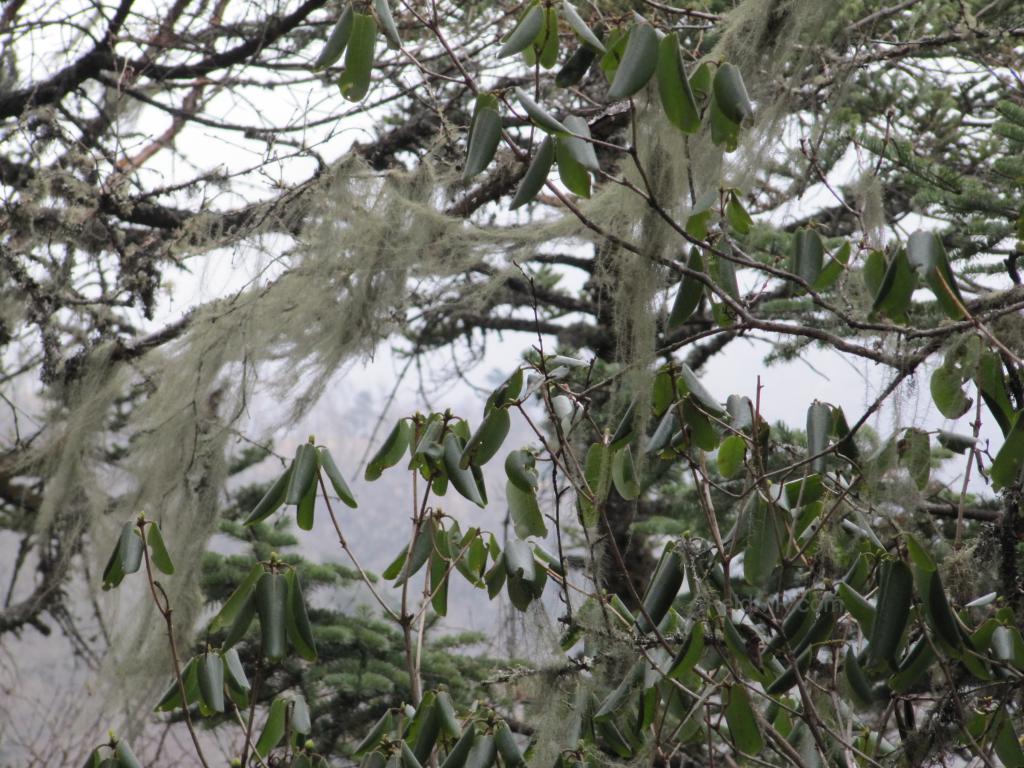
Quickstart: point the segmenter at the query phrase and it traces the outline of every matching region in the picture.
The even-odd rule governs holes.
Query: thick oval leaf
[[[631,29],[627,43],[607,96],[610,101],[617,101],[632,96],[645,86],[654,73],[658,63],[658,38],[653,28],[647,24],[638,24]]]
[[[238,611],[230,625],[221,647],[228,648],[234,645],[245,636],[256,614],[256,605],[255,590],[250,590],[241,604]]]
[[[462,735],[441,764],[440,768],[464,768],[468,757],[471,752],[476,740],[477,733],[474,725],[471,721],[466,727]]]
[[[610,447],[614,450],[618,450],[632,441],[636,425],[635,421],[636,401],[632,401],[627,408],[619,422],[610,442]]]
[[[913,577],[911,571],[902,560],[886,559],[880,564],[881,572],[875,618],[869,642],[868,653],[869,665],[875,665],[885,662],[893,671],[897,669],[896,656],[909,615],[913,588]]]
[[[584,166],[578,162],[567,144],[567,137],[557,136],[555,142],[555,157],[560,179],[565,187],[580,197],[589,198],[591,193],[591,182],[590,175]]]
[[[950,607],[944,590],[939,572],[936,570],[931,573],[927,592],[926,611],[926,616],[930,625],[940,640],[950,648],[957,651],[963,647],[964,642],[959,621]]]
[[[255,593],[256,610],[259,616],[261,631],[261,651],[264,657],[271,661],[277,661],[284,657],[287,650],[287,631],[286,624],[288,585],[284,576],[280,574],[265,572],[260,578],[256,586]]]
[[[674,546],[669,545],[664,551],[642,601],[644,610],[636,620],[637,629],[642,633],[649,632],[664,618],[679,592],[685,577],[685,566],[681,555]]]
[[[805,228],[800,230],[795,234],[790,264],[790,271],[803,279],[813,287],[821,274],[824,256],[824,244],[820,236],[814,229]]]
[[[606,49],[601,41],[580,16],[575,7],[567,0],[563,0],[562,7],[563,16],[573,31],[585,45],[599,53],[604,53]]]
[[[166,547],[158,525],[154,521],[147,526],[147,540],[150,550],[151,559],[154,565],[163,573],[169,575],[173,575],[175,569]]]
[[[487,735],[479,735],[473,742],[465,761],[464,768],[491,768],[495,763],[497,755],[496,745],[493,736]]]
[[[344,504],[355,509],[358,505],[349,487],[330,453],[326,447],[321,447],[318,449],[319,459],[319,463],[327,475],[335,492]]]
[[[478,489],[472,473],[469,469],[462,468],[460,461],[464,450],[459,438],[450,431],[444,438],[444,452],[443,459],[446,472],[449,480],[455,488],[461,495],[482,508],[485,506]]]
[[[507,408],[493,408],[486,416],[480,426],[468,441],[464,450],[460,457],[459,466],[466,469],[471,465],[482,466],[492,459],[503,443],[509,431],[511,422]]]
[[[462,180],[468,181],[483,171],[492,161],[500,141],[502,128],[501,119],[497,111],[487,107],[478,110],[473,122],[467,153],[467,157]]]
[[[398,463],[407,449],[409,444],[411,433],[411,428],[407,419],[400,419],[396,424],[387,438],[367,466],[364,476],[365,480],[372,481],[378,479],[384,470]]]
[[[710,392],[705,388],[691,368],[682,362],[679,366],[679,382],[680,394],[688,393],[697,400],[702,408],[713,415],[724,415],[725,412],[721,405]]]
[[[404,545],[399,557],[403,566],[395,582],[397,588],[419,571],[427,561],[433,548],[433,541],[436,525],[433,518],[428,518],[417,531],[410,558],[406,560],[408,548]],[[385,578],[390,578],[389,574],[391,567],[383,574]]]
[[[319,56],[312,66],[316,71],[333,65],[339,60],[350,38],[353,22],[353,9],[350,3],[345,8],[335,25]]]
[[[526,765],[525,761],[506,722],[501,721],[495,726],[494,733],[494,738],[497,750],[501,756],[504,765],[510,768],[521,768]]]
[[[561,88],[568,88],[578,83],[584,76],[597,58],[597,52],[582,44],[571,55],[556,75],[555,80],[556,85]]]
[[[715,73],[713,84],[713,90],[716,104],[723,114],[734,123],[740,124],[754,112],[739,69],[734,65],[728,62],[722,64]]]
[[[704,284],[695,276],[685,275],[682,280],[667,322],[667,332],[672,333],[679,329],[690,317],[699,306],[704,290]],[[704,273],[704,263],[699,249],[692,247],[687,264],[687,267],[690,271]]]
[[[524,91],[520,88],[515,88],[514,92],[520,104],[526,112],[530,119],[539,127],[550,133],[561,134],[567,134],[570,132],[565,125],[554,118],[543,109]]]
[[[531,45],[543,30],[545,19],[543,10],[539,3],[533,3],[499,49],[497,53],[498,58],[504,58],[521,52]]]
[[[270,751],[280,743],[285,733],[287,721],[287,701],[282,698],[275,698],[271,705],[267,720],[259,739],[255,745],[256,751],[261,757],[266,757]]]
[[[700,128],[700,116],[694,95],[684,71],[677,34],[673,32],[661,39],[658,51],[657,74],[658,91],[666,117],[670,122],[682,131],[689,134],[696,133]]]
[[[211,621],[210,630],[215,631],[234,622],[246,601],[251,594],[264,569],[260,563],[256,563],[251,568],[243,580],[225,602],[222,608]]]
[[[886,316],[896,321],[900,322],[904,320],[911,302],[912,295],[917,286],[916,274],[910,266],[905,249],[899,249],[887,267],[880,286],[874,300],[872,311]]]
[[[591,136],[589,127],[585,119],[571,114],[564,121],[565,126],[575,135],[559,139],[564,142],[565,148],[577,163],[587,169],[596,173],[600,171],[600,167],[593,144],[589,140]]]
[[[1024,467],[1024,416],[1017,413],[1013,426],[993,461],[990,471],[994,489],[996,490],[1013,485],[1021,475],[1022,467]]]
[[[285,499],[285,504],[298,505],[307,494],[310,488],[315,487],[316,475],[319,465],[319,458],[315,448],[311,443],[303,443],[297,448],[291,471]]]
[[[551,69],[557,62],[559,46],[558,25],[558,18],[557,11],[553,5],[545,9],[543,29],[534,43],[534,50],[539,52],[537,60],[541,67],[545,69]]]
[[[203,702],[210,710],[220,713],[225,712],[224,681],[224,667],[222,659],[217,653],[207,652],[201,658],[198,671],[198,681]]]
[[[388,0],[374,0],[373,8],[380,27],[387,41],[388,48],[396,50],[401,49],[401,40],[399,34]]]
[[[751,755],[759,755],[764,748],[764,741],[754,715],[746,689],[738,685],[727,688],[727,702],[724,713],[728,724],[730,736],[738,751]]]
[[[345,68],[338,82],[339,88],[343,97],[350,101],[361,101],[369,90],[378,30],[375,19],[369,14],[355,12],[352,30],[345,56]]]
[[[252,688],[242,665],[240,658],[236,649],[231,648],[221,653],[226,679],[229,686],[241,691],[248,691]]]
[[[309,708],[305,698],[301,693],[294,693],[291,704],[289,722],[293,731],[298,734],[308,735],[312,728]]]
[[[842,582],[838,585],[837,593],[845,608],[858,623],[865,637],[871,637],[876,613],[875,606],[847,583]]]
[[[378,746],[386,736],[390,736],[392,730],[394,726],[394,720],[392,716],[392,712],[389,708],[377,721],[371,729],[357,746],[354,753],[354,757],[363,757]]]
[[[844,242],[830,259],[827,265],[823,268],[813,284],[814,289],[820,292],[829,290],[838,280],[847,266],[852,250],[849,240]]]
[[[534,491],[537,487],[539,480],[535,467],[535,457],[530,451],[520,449],[509,453],[505,461],[505,469],[508,480],[524,491]]]
[[[141,764],[126,741],[122,739],[117,741],[114,752],[117,768],[142,768]]]
[[[963,382],[961,375],[953,366],[943,365],[936,368],[933,372],[930,379],[930,392],[932,400],[944,417],[951,419],[958,419],[968,411],[973,403],[972,399],[967,396],[962,386]]]
[[[641,493],[641,487],[636,472],[630,447],[626,446],[615,453],[612,463],[612,479],[615,489],[623,499],[630,500],[637,499]]]
[[[816,457],[810,463],[811,472],[821,474],[825,472],[826,456],[820,455],[827,449],[832,428],[833,416],[831,406],[816,400],[808,409],[806,427],[807,435],[808,457]]]
[[[305,603],[298,574],[294,571],[289,571],[286,576],[288,586],[286,627],[289,640],[299,656],[309,661],[316,661],[317,653],[311,625]]]
[[[749,234],[751,228],[753,224],[752,218],[743,205],[739,195],[734,191],[730,191],[729,198],[724,212],[730,228],[738,234],[743,235]]]
[[[548,178],[552,165],[555,161],[555,145],[550,136],[545,136],[534,157],[530,162],[516,192],[510,207],[513,211],[535,199],[540,192]]]
[[[934,294],[940,306],[949,318],[959,320],[965,317],[963,299],[949,264],[946,252],[941,240],[936,233],[917,230],[908,239],[906,250],[910,265],[919,271]]]
[[[137,572],[141,566],[144,550],[144,544],[137,527],[133,521],[123,525],[118,544],[118,550],[122,572],[126,575]]]
[[[730,435],[723,440],[719,446],[716,461],[719,474],[726,479],[730,479],[736,476],[743,467],[746,454],[746,441],[741,435]]]
[[[249,525],[259,522],[273,514],[284,503],[294,467],[294,462],[276,480],[246,518],[243,525]]]
[[[510,515],[516,535],[520,538],[525,538],[532,535],[543,538],[547,535],[547,529],[537,501],[534,489],[524,490],[510,480],[506,484],[506,497]]]
[[[785,514],[773,504],[768,503],[756,490],[748,507],[749,514],[747,543],[744,553],[744,579],[753,586],[767,589],[769,576],[779,562],[786,539],[786,532],[784,522],[780,517]]]

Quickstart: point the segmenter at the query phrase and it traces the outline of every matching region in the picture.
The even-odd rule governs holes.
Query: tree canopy
[[[104,675],[172,682],[162,699],[147,685],[128,686],[121,709],[104,712],[116,734],[82,734],[74,758],[129,767],[148,720],[186,730],[203,765],[215,734],[232,733],[228,756],[243,765],[471,766],[761,763],[798,766],[951,763],[1022,765],[1021,481],[1024,459],[1020,254],[1024,240],[1023,11],[1015,0],[882,2],[799,0],[445,2],[407,0],[70,5],[10,0],[0,13],[0,187],[0,387],[8,416],[0,450],[0,525],[15,543],[0,620],[0,638],[58,627],[89,653],[108,657]],[[461,370],[482,358],[494,334],[523,333],[523,359],[503,362],[503,383],[478,402],[406,414],[381,438],[363,479],[400,484],[412,514],[362,507],[326,443],[348,437],[287,434],[350,363],[387,344],[411,362],[451,350]],[[753,339],[767,352],[749,371],[787,390],[788,362],[833,357],[872,364],[871,394],[859,412],[820,399],[801,404],[802,424],[771,423],[759,380],[722,392],[701,380],[708,364]],[[450,581],[470,585],[470,598],[544,616],[560,648],[524,663],[470,655],[445,627]],[[266,434],[245,434],[251,403],[272,396],[274,433],[300,446],[262,489],[237,489],[229,478],[266,457]],[[350,514],[370,514],[404,530],[390,567],[371,574],[344,530]],[[363,618],[308,600],[306,590],[360,583],[369,601]],[[173,283],[188,273],[224,275],[227,285],[180,311]],[[337,535],[338,561],[318,567],[301,553],[312,529]],[[106,637],[84,640],[69,603],[88,599]],[[490,528],[461,520],[453,496],[506,517]],[[913,386],[926,391],[931,414],[909,418],[897,405]],[[217,530],[245,544],[245,556],[203,551]],[[112,589],[148,608],[114,619]],[[529,431],[526,445],[509,438],[512,422]],[[881,412],[892,414],[891,434],[875,431]]]

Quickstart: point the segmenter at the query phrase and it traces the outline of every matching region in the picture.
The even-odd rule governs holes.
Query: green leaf
[[[388,48],[396,50],[401,49],[401,41],[397,27],[394,20],[388,0],[374,0],[374,10],[381,29],[387,41]]]
[[[706,61],[698,65],[689,79],[690,86],[696,97],[702,101],[712,94],[712,76],[709,64]]]
[[[478,107],[474,116],[468,145],[466,161],[463,174],[463,181],[468,181],[486,169],[494,157],[501,138],[502,125],[500,116],[496,110],[488,106],[480,107],[478,98]]]
[[[632,401],[627,408],[619,422],[610,442],[610,447],[614,450],[618,450],[633,441],[636,426],[635,421],[636,401]]]
[[[459,461],[459,466],[467,469],[470,465],[483,466],[497,453],[504,441],[510,429],[510,418],[507,408],[493,408],[486,416],[480,426],[468,441]]]
[[[256,609],[260,619],[261,635],[261,651],[264,657],[271,661],[277,661],[284,657],[287,649],[286,636],[286,621],[288,586],[284,576],[280,574],[265,572],[257,582],[255,591]]]
[[[635,662],[616,687],[604,699],[593,716],[596,722],[612,721],[617,713],[623,708],[636,690],[643,683],[645,672],[645,662],[641,660]]]
[[[873,250],[866,257],[862,275],[868,294],[874,297],[878,295],[885,277],[886,269],[886,262],[884,254],[878,250]]]
[[[302,592],[299,576],[295,571],[289,571],[286,576],[288,590],[287,595],[287,615],[286,628],[288,638],[300,657],[309,661],[315,661],[317,657],[316,645]]]
[[[990,471],[994,490],[1012,486],[1021,477],[1021,470],[1024,465],[1024,418],[1018,413],[1012,427],[1003,444],[993,461]]]
[[[229,686],[241,691],[249,691],[251,686],[240,660],[237,650],[233,648],[229,648],[221,653],[221,656]]]
[[[354,509],[358,506],[354,496],[327,448],[321,446],[318,450],[319,456],[319,463],[327,475],[335,492],[344,504]]]
[[[893,670],[897,670],[896,655],[909,616],[913,586],[913,578],[909,568],[902,560],[885,559],[880,566],[879,593],[876,606],[876,614],[869,641],[868,650],[869,664],[874,665],[884,662]]]
[[[282,698],[274,698],[267,719],[260,737],[255,746],[257,753],[262,757],[266,757],[270,751],[280,743],[285,733],[286,727],[287,701]]]
[[[573,31],[586,46],[600,53],[604,53],[606,49],[600,40],[581,17],[575,7],[567,0],[563,0],[562,7],[563,16]]]
[[[1013,726],[1013,722],[1007,713],[1004,706],[994,717],[994,733],[993,746],[997,756],[1005,768],[1024,768],[1024,751]]]
[[[408,549],[405,545],[400,555],[403,565],[394,586],[399,587],[418,572],[427,561],[432,550],[435,525],[433,518],[428,518],[416,531],[410,559],[405,560]],[[388,573],[393,569],[391,568],[383,574],[385,578],[391,578]]]
[[[938,442],[942,447],[959,454],[963,454],[977,445],[977,439],[971,435],[966,435],[940,430],[937,437]]]
[[[473,741],[464,764],[464,768],[491,768],[495,763],[497,755],[496,747],[493,736],[481,734]]]
[[[441,764],[440,768],[464,768],[475,743],[477,734],[474,724],[471,721],[467,726],[459,739]]]
[[[580,197],[589,198],[591,193],[590,185],[591,181],[589,173],[584,166],[579,163],[573,155],[566,142],[566,136],[557,136],[555,142],[555,157],[561,182],[569,190]]]
[[[636,619],[637,630],[642,633],[650,632],[657,626],[668,612],[680,590],[685,576],[685,566],[681,555],[674,545],[668,545],[664,550],[642,600],[644,611]]]
[[[558,22],[557,10],[552,6],[545,9],[543,29],[534,42],[534,50],[539,51],[538,60],[542,68],[550,69],[557,63],[557,59],[559,47]]]
[[[447,691],[438,689],[435,700],[441,729],[446,737],[450,739],[458,739],[461,735],[461,726],[456,716],[453,703],[451,697]]]
[[[740,435],[730,435],[721,442],[717,454],[717,468],[720,475],[727,479],[733,478],[743,469],[746,452],[746,440]]]
[[[713,90],[715,101],[722,113],[731,121],[736,124],[740,124],[748,117],[753,114],[753,108],[751,104],[739,69],[731,63],[723,63],[716,72],[713,81]]]
[[[124,739],[119,739],[114,750],[114,754],[117,764],[117,768],[142,768],[141,764],[136,757],[128,743]]]
[[[719,402],[701,383],[691,368],[682,362],[679,367],[679,376],[680,394],[688,393],[699,402],[702,408],[713,415],[719,416],[724,415],[725,411]]]
[[[313,70],[320,70],[331,66],[339,60],[350,38],[353,24],[353,8],[349,3],[339,17],[319,56],[313,65]]]
[[[827,457],[823,455],[817,456],[827,449],[832,428],[833,415],[831,407],[824,403],[815,400],[809,408],[807,414],[807,440],[809,457],[818,456],[810,462],[810,468],[813,473],[824,474]]]
[[[547,529],[537,501],[534,489],[524,490],[510,480],[506,484],[506,495],[510,516],[513,523],[516,536],[520,538],[525,538],[529,536],[546,537]]]
[[[884,315],[898,322],[905,320],[913,292],[917,286],[916,274],[910,266],[905,249],[899,249],[887,267],[880,286],[873,303],[872,312]]]
[[[345,68],[338,82],[342,96],[349,101],[359,101],[364,98],[369,88],[374,58],[378,28],[372,15],[356,12],[354,16],[352,30],[345,56]]]
[[[307,735],[311,733],[312,727],[309,708],[305,698],[301,693],[295,692],[293,696],[290,709],[290,716],[289,720],[292,731],[298,734]]]
[[[377,721],[367,734],[357,746],[354,752],[354,757],[363,757],[377,747],[382,741],[387,736],[392,732],[394,725],[394,720],[392,716],[392,712],[389,708]]]
[[[210,710],[220,713],[225,712],[224,685],[224,668],[222,659],[217,653],[207,652],[202,655],[199,662],[198,675],[199,687],[203,702]]]
[[[291,505],[298,505],[308,493],[310,488],[315,486],[318,467],[318,455],[314,446],[310,443],[303,443],[297,448],[285,497],[285,503]]]
[[[396,424],[387,438],[367,466],[364,477],[368,482],[378,479],[384,470],[398,463],[408,447],[411,435],[411,427],[406,419],[400,419]]]
[[[814,289],[819,292],[827,291],[836,283],[848,264],[852,249],[849,241],[844,241],[834,255],[820,273],[813,283]]]
[[[741,235],[749,234],[753,221],[735,191],[729,191],[729,199],[725,208],[725,215],[731,229]]]
[[[198,700],[199,696],[198,671],[200,659],[196,656],[190,659],[181,671],[181,678],[185,692],[186,699],[189,705]],[[171,711],[182,706],[181,687],[176,679],[171,684],[155,708],[155,711]]]
[[[154,521],[148,524],[147,537],[147,542],[149,546],[152,562],[160,571],[167,575],[173,575],[175,569],[166,547],[158,525]]]
[[[493,600],[496,595],[500,592],[505,583],[507,575],[507,570],[505,564],[505,556],[502,552],[494,561],[491,569],[485,574],[484,578],[488,593],[489,599]]]
[[[930,470],[931,454],[928,434],[921,429],[912,428],[905,431],[903,439],[899,441],[898,448],[901,463],[906,467],[919,490],[924,490],[928,482]]]
[[[592,66],[598,55],[595,51],[585,45],[581,45],[576,49],[556,75],[555,82],[559,88],[568,88],[578,83]]]
[[[962,387],[962,378],[953,366],[943,364],[933,371],[930,380],[930,393],[934,403],[943,416],[950,419],[957,419],[964,415],[970,408],[973,402],[971,398],[967,397]]]
[[[981,390],[984,402],[998,423],[1004,435],[1008,435],[1014,423],[1014,411],[1009,400],[1001,360],[996,353],[987,350],[981,354],[978,365],[975,379]]]
[[[875,606],[865,598],[851,586],[844,582],[840,582],[837,588],[837,593],[845,608],[861,627],[861,631],[866,637],[870,637],[872,633],[876,614]]]
[[[630,447],[626,446],[615,452],[612,464],[612,480],[615,488],[621,497],[626,500],[633,500],[638,498],[642,492],[636,472]]]
[[[744,579],[753,586],[767,590],[768,579],[779,562],[786,539],[786,531],[784,522],[780,517],[785,513],[766,500],[756,491],[752,496],[748,508],[749,515],[747,541],[743,560]]]
[[[948,602],[938,570],[933,570],[930,575],[925,606],[926,618],[938,638],[953,650],[958,651],[964,646],[964,642],[959,621],[953,612]]]
[[[537,152],[532,160],[509,207],[514,210],[532,201],[543,187],[548,177],[555,155],[555,147],[551,136],[546,136],[538,148]]]
[[[815,230],[808,228],[800,229],[795,235],[790,265],[790,272],[799,276],[813,287],[821,275],[824,255],[824,245],[820,236]]]
[[[519,488],[524,491],[533,491],[537,488],[539,480],[537,473],[534,468],[535,458],[533,454],[527,450],[519,449],[509,453],[505,461],[505,469],[508,479]]]
[[[232,646],[244,637],[252,623],[256,613],[256,602],[254,590],[251,590],[246,596],[240,607],[225,636],[222,647],[227,648]]]
[[[752,709],[747,691],[740,684],[726,688],[728,700],[724,712],[731,739],[739,751],[751,755],[759,755],[764,748],[764,742]]]
[[[529,582],[534,581],[536,564],[532,550],[527,542],[517,539],[512,539],[505,545],[504,556],[508,578]]]
[[[515,88],[514,92],[519,102],[529,117],[537,126],[550,133],[565,135],[570,132],[566,126],[554,118],[543,109],[524,91],[520,88]]]
[[[585,119],[571,114],[564,121],[565,126],[575,135],[562,137],[560,139],[564,144],[565,150],[570,154],[574,161],[588,170],[596,173],[600,172],[600,167],[593,144],[590,140],[591,136],[589,127]]]
[[[667,120],[685,133],[690,134],[696,133],[700,128],[700,116],[694,95],[684,71],[677,34],[673,31],[661,39],[658,50],[657,77],[658,91]]]
[[[284,503],[294,466],[292,463],[277,479],[249,514],[243,524],[250,525],[263,520],[273,514]]]
[[[631,29],[622,59],[618,66],[607,95],[608,101],[616,101],[630,97],[646,85],[654,73],[658,63],[658,40],[657,35],[651,26],[645,23],[636,25]]]
[[[404,734],[404,740],[412,744],[412,752],[418,762],[426,762],[436,742],[440,732],[440,721],[436,707],[436,693],[428,690],[423,696],[415,713]]]
[[[210,631],[215,631],[234,622],[264,571],[261,563],[255,563],[251,568],[243,580],[225,602],[222,608],[210,622]]]
[[[696,665],[703,654],[705,645],[704,640],[704,627],[700,621],[695,621],[686,640],[680,647],[673,659],[669,668],[668,676],[675,679],[685,677]]]
[[[690,317],[699,306],[704,290],[704,284],[697,278],[686,274],[682,280],[667,322],[667,332],[672,333],[680,328]],[[686,267],[693,272],[704,272],[704,263],[699,249],[692,247]]]
[[[515,742],[512,734],[506,722],[500,720],[495,727],[494,732],[494,738],[497,750],[501,756],[504,765],[508,768],[523,768],[526,764],[522,754]]]
[[[936,233],[917,230],[908,239],[906,250],[910,265],[920,272],[947,316],[955,320],[959,320],[965,318],[963,298],[957,286],[956,281],[949,264],[948,258],[941,240]]]
[[[472,473],[469,469],[464,469],[460,464],[464,451],[460,440],[454,433],[450,432],[444,437],[444,463],[448,478],[457,491],[464,497],[482,508],[485,507]]]
[[[296,520],[299,528],[307,531],[312,530],[314,523],[314,516],[317,492],[317,485],[315,481],[308,488],[305,494],[297,506],[296,513]]]
[[[521,52],[531,45],[543,30],[544,24],[544,12],[539,3],[532,4],[497,52],[497,58],[504,58]]]
[[[597,506],[602,505],[609,493],[611,487],[612,453],[610,446],[600,443],[593,443],[588,450],[585,462],[584,473],[587,484],[593,496],[593,503]]]

